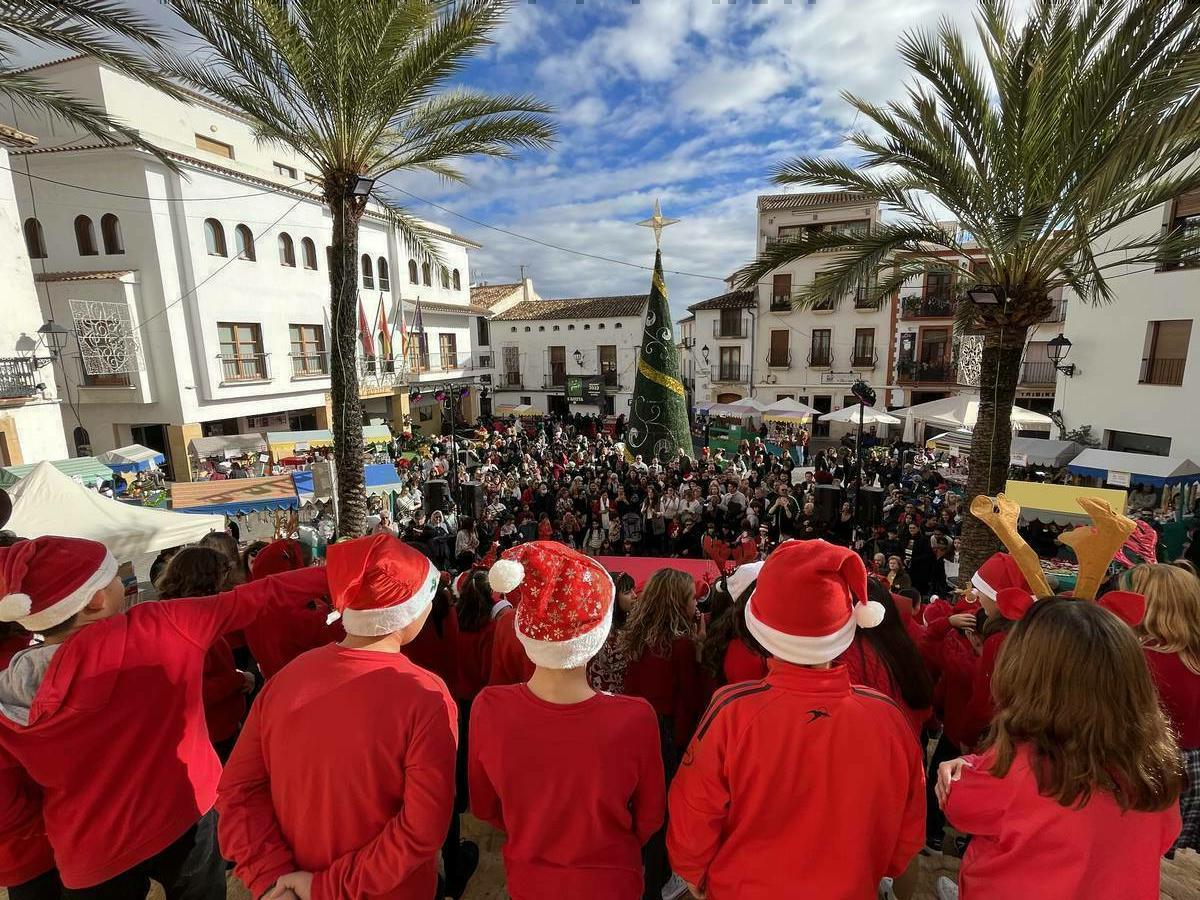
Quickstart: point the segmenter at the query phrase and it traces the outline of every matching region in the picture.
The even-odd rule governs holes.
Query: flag
[[[379,300],[378,317],[378,327],[380,343],[380,353],[383,358],[388,359],[393,357],[391,333],[388,323],[386,306],[385,308],[383,294],[381,291]]]
[[[423,325],[421,301],[419,295],[416,301],[411,331],[414,335],[424,335],[424,329]]]
[[[681,448],[689,457],[694,455],[688,420],[684,388],[679,378],[680,369],[661,258],[661,251],[657,251],[636,374],[633,399],[627,427],[625,454],[630,461],[639,454],[647,462],[656,458],[674,459]]]
[[[398,327],[400,334],[400,358],[406,358],[407,354],[407,332],[404,320],[403,296],[399,296],[392,311],[391,324],[393,338]]]
[[[370,358],[375,356],[374,341],[372,336],[370,327],[365,316],[361,296],[358,301],[358,322],[359,336],[364,356]]]

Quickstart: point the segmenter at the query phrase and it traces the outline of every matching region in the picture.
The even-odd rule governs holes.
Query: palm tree
[[[900,100],[882,106],[843,95],[869,125],[848,135],[861,158],[858,167],[833,159],[805,156],[780,164],[772,174],[777,182],[855,191],[882,202],[889,215],[868,233],[814,233],[767,249],[743,276],[743,286],[751,286],[779,266],[821,251],[832,251],[831,261],[797,297],[798,306],[840,300],[861,284],[877,304],[889,299],[906,281],[934,265],[950,269],[960,291],[971,284],[995,285],[1003,301],[994,306],[959,298],[956,309],[959,328],[982,336],[979,415],[972,442],[967,498],[1002,491],[1009,463],[1010,421],[1022,351],[1030,327],[1052,312],[1052,293],[1064,287],[1091,305],[1111,302],[1113,269],[1156,265],[1200,250],[1200,235],[1157,228],[1124,240],[1108,234],[1115,228],[1200,186],[1200,17],[1192,0],[1036,0],[1025,24],[1015,22],[1006,0],[980,0],[976,20],[984,55],[975,59],[958,30],[944,22],[932,33],[908,33],[899,43],[900,56],[919,79]],[[969,515],[963,530],[963,572],[969,575],[997,545],[987,527]],[[958,220],[957,228],[940,220],[937,204]]]
[[[130,129],[108,116],[103,109],[48,84],[35,74],[13,66],[14,38],[30,43],[89,55],[138,80],[176,96],[175,88],[132,47],[161,48],[166,36],[153,22],[127,9],[122,3],[103,0],[0,0],[0,96],[8,100],[16,111],[22,109],[54,118],[111,143],[129,143],[153,153],[173,170],[176,164]]]
[[[452,181],[464,181],[455,161],[473,155],[508,157],[518,149],[545,149],[554,137],[547,106],[531,97],[488,93],[446,85],[486,44],[508,8],[503,0],[172,0],[169,5],[207,46],[189,58],[168,52],[158,55],[165,71],[234,107],[250,119],[261,142],[293,148],[308,159],[320,175],[322,195],[332,214],[332,247],[330,273],[332,338],[331,377],[335,461],[339,480],[339,534],[350,537],[363,533],[366,508],[363,468],[362,412],[355,365],[358,229],[370,198],[416,253],[436,263],[437,253],[426,229],[402,205],[362,181],[408,171],[426,171]]]

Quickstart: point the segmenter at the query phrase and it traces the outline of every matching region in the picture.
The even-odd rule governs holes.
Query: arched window
[[[101,217],[101,231],[104,253],[108,255],[119,255],[125,252],[119,220],[116,215],[109,213]]]
[[[278,241],[279,256],[280,264],[286,267],[296,267],[293,239],[285,232],[280,234]]]
[[[454,269],[452,273],[452,281],[453,289],[457,291],[461,290],[461,281],[459,269]]]
[[[74,222],[74,227],[79,255],[85,256],[98,255],[95,233],[92,221],[88,216],[78,215]]]
[[[227,256],[227,251],[224,230],[220,222],[212,218],[207,218],[203,224],[207,251],[209,255],[224,257]]]
[[[371,257],[367,254],[362,254],[361,261],[362,282],[363,288],[374,289],[374,284],[373,265]]]
[[[253,235],[249,227],[244,224],[240,224],[235,227],[235,246],[237,258],[244,260],[252,261],[256,260],[254,241]]]
[[[616,329],[621,329],[622,327],[622,323],[618,322],[614,325],[615,330]]]
[[[599,323],[597,327],[601,330],[605,329],[605,327],[606,327],[604,323]]]
[[[450,279],[448,267],[442,266],[440,270],[440,275],[441,285],[443,289],[449,289],[450,285]]]
[[[568,330],[574,330],[576,326],[572,323],[568,325]]]
[[[409,279],[411,284],[418,284],[418,267],[417,263],[414,259],[410,259],[408,263],[408,269]]]
[[[28,256],[32,259],[45,259],[48,255],[46,248],[43,229],[38,219],[31,217],[24,222],[24,235]]]
[[[542,325],[538,327],[539,332],[543,332],[545,331],[545,327],[546,326]]]
[[[425,286],[431,286],[432,282],[431,275],[431,265],[427,262],[422,265],[422,281]]]
[[[304,237],[301,242],[303,265],[305,269],[314,270],[318,270],[318,265],[316,251],[314,242],[310,238]]]
[[[379,288],[386,291],[390,289],[390,277],[388,264],[386,258],[380,256],[377,261],[378,265],[377,270],[378,274]]]

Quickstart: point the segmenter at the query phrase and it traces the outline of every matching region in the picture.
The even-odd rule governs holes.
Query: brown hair
[[[667,655],[675,638],[692,636],[692,620],[691,603],[695,595],[695,585],[691,575],[678,569],[660,569],[651,576],[630,613],[622,636],[627,656],[632,660],[639,659],[646,649],[659,655]]]
[[[170,599],[211,596],[229,588],[234,566],[225,554],[211,547],[195,545],[183,548],[171,559],[156,585],[161,599]]]
[[[1029,748],[1039,792],[1065,806],[1084,807],[1095,790],[1111,793],[1123,810],[1159,811],[1178,801],[1184,782],[1180,753],[1159,704],[1142,649],[1134,633],[1114,615],[1094,603],[1055,597],[1037,602],[1009,634],[1000,653],[991,685],[997,711],[985,744],[995,755],[991,775],[1005,777],[1022,745]]]
[[[1176,565],[1154,564],[1141,564],[1129,571],[1125,577],[1129,589],[1143,595],[1147,601],[1145,615],[1137,630],[1145,645],[1154,650],[1178,655],[1185,666],[1194,673],[1200,674],[1200,579]]]
[[[198,542],[198,546],[209,548],[221,553],[230,561],[230,578],[231,586],[249,581],[248,569],[243,568],[243,559],[236,541],[226,532],[209,532]]]

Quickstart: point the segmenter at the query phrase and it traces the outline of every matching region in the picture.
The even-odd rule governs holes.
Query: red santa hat
[[[615,591],[615,586],[609,573],[594,560],[558,542],[536,541],[518,545],[505,552],[489,571],[489,582],[494,590],[507,596],[516,603],[515,633],[534,665],[555,669],[577,668],[587,663],[602,647],[611,628]]]
[[[90,540],[55,536],[43,536],[0,549],[0,621],[16,622],[28,632],[41,632],[66,622],[86,607],[96,593],[106,587],[117,574],[117,563],[104,545]]]
[[[369,637],[386,635],[400,630],[420,618],[431,605],[440,584],[440,572],[422,553],[385,533],[334,544],[328,548],[326,566],[333,608],[340,613],[347,634]]]
[[[1032,591],[1014,558],[1009,553],[997,552],[987,559],[974,574],[971,581],[972,586],[989,599],[996,600],[999,592],[1007,588],[1020,589],[1031,595]]]
[[[745,616],[748,629],[764,648],[776,657],[796,664],[815,665],[832,661],[851,645],[856,627],[874,627],[882,621],[885,610],[880,603],[867,600],[867,573],[861,558],[849,549],[819,540],[790,540],[782,544],[768,557],[758,574],[756,587],[746,607]]]
[[[306,565],[303,545],[299,541],[291,539],[284,539],[271,542],[256,555],[251,565],[252,579],[257,580],[271,575],[278,574],[302,568]]]

